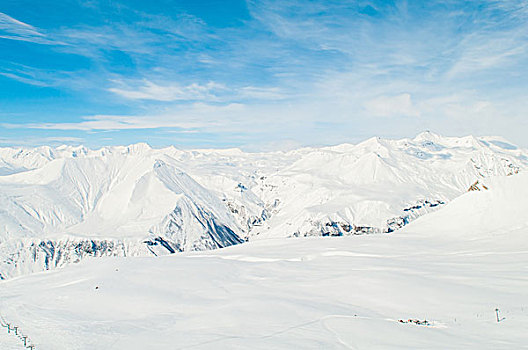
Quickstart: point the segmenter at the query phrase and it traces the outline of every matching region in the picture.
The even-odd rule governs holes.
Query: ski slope
[[[0,314],[24,328],[38,349],[289,349],[371,349],[375,348],[414,349],[528,349],[528,307],[526,303],[528,254],[528,173],[482,179],[488,190],[468,192],[433,213],[423,216],[401,229],[390,234],[335,237],[279,238],[255,241],[218,250],[199,252],[187,252],[170,256],[129,258],[114,257],[86,260],[59,270],[44,272],[0,282]],[[429,325],[398,322],[402,319],[428,320]],[[500,323],[496,319],[495,308],[499,309]]]

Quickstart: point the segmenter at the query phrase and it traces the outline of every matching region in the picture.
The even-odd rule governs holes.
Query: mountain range
[[[203,251],[190,251],[158,257],[85,259],[60,270],[48,271],[0,281],[0,325],[17,327],[18,336],[0,327],[0,349],[22,349],[26,343],[40,350],[99,349],[370,349],[524,349],[528,343],[528,311],[526,304],[528,253],[528,173],[521,170],[517,175],[480,178],[471,192],[460,184],[463,194],[443,205],[436,211],[420,217],[393,233],[338,237],[307,237],[272,239],[255,239],[225,248]]]
[[[267,238],[356,235],[374,233],[389,233],[399,229],[418,217],[436,210],[471,189],[481,190],[479,183],[492,176],[513,175],[528,167],[528,152],[499,137],[444,137],[428,131],[411,138],[396,140],[372,138],[355,145],[349,144],[327,147],[309,147],[286,152],[249,153],[236,149],[211,149],[181,150],[174,147],[155,149],[145,144],[108,147],[93,150],[80,146],[21,148],[0,148],[0,278],[4,279],[22,274],[56,268],[88,257],[165,255],[178,252],[209,250]]]

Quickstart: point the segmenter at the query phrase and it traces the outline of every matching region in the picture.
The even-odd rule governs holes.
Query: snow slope
[[[413,139],[391,140],[373,138],[356,145],[345,144],[331,147],[301,149],[289,152],[246,153],[237,149],[217,150],[179,150],[173,147],[154,149],[145,144],[101,148],[97,150],[68,146],[27,149],[0,148],[0,279],[77,262],[88,256],[138,256],[159,255],[192,250],[207,250],[259,239],[298,236],[344,235],[395,231],[420,216],[435,210],[467,190],[476,181],[490,176],[514,174],[528,165],[528,153],[498,137],[443,137],[426,131]]]
[[[159,159],[153,154],[139,156],[135,154],[112,154],[96,157],[54,159],[37,169],[0,177],[0,221],[4,229],[0,238],[0,249],[7,257],[5,267],[0,273],[6,276],[26,270],[46,269],[82,259],[84,255],[141,255],[190,250],[212,249],[240,243],[242,239],[235,232],[239,232],[238,225],[228,209],[216,195],[199,184],[188,175],[176,167],[177,163],[166,155],[166,160]],[[27,261],[32,261],[34,266],[28,266]]]
[[[527,153],[499,138],[487,137],[477,139],[471,136],[461,138],[443,137],[426,131],[413,139],[391,140],[372,138],[357,145],[343,145],[295,153],[299,159],[273,176],[266,185],[270,190],[264,192],[262,196],[268,202],[272,202],[278,191],[280,203],[276,213],[262,228],[254,229],[251,234],[272,237],[318,235],[339,235],[356,233],[392,231],[404,225],[413,219],[430,211],[465,192],[476,180],[491,176],[512,174],[527,166]]]
[[[261,240],[214,251],[192,252],[157,258],[105,258],[82,262],[64,269],[25,276],[0,282],[0,314],[7,320],[18,325],[39,349],[248,349],[374,349],[378,348],[411,349],[528,349],[528,308],[526,304],[528,253],[528,174],[519,174],[483,180],[488,190],[468,192],[434,213],[423,216],[402,229],[387,235],[369,235],[326,238],[321,237]],[[401,322],[409,319],[428,320],[428,325]],[[7,339],[7,334],[0,334],[0,344]],[[494,309],[499,309],[499,323]]]

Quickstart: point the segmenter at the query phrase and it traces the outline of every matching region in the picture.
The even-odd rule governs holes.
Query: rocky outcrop
[[[419,200],[413,205],[403,209],[403,214],[397,217],[391,218],[386,221],[386,226],[380,227],[358,225],[352,222],[342,221],[337,221],[329,220],[324,222],[318,221],[311,221],[310,224],[313,228],[309,231],[304,233],[297,231],[291,235],[295,237],[320,236],[336,236],[357,235],[370,234],[389,233],[398,230],[417,218],[430,212],[438,209],[442,206],[446,204],[443,200]]]
[[[119,256],[123,257],[130,256],[150,255],[144,244],[138,241],[130,241],[97,239],[61,238],[61,239],[10,241],[5,242],[0,245],[0,279],[6,279],[20,275],[59,268],[72,263],[76,263],[86,258],[93,257],[100,257]]]
[[[475,191],[488,190],[488,187],[482,183],[478,180],[477,180],[468,188],[468,192]]]

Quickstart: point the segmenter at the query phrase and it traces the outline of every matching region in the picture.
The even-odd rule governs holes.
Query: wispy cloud
[[[100,89],[100,83],[95,79],[99,76],[96,72],[59,70],[55,71],[50,69],[38,68],[14,62],[4,62],[0,69],[0,75],[7,78],[26,84],[38,87],[45,87],[57,89],[64,88],[71,90],[79,90],[88,91],[90,88],[92,92],[97,89]]]
[[[35,129],[56,130],[75,130],[90,131],[113,130],[152,129],[161,128],[176,128],[185,129],[208,128],[217,128],[223,124],[223,118],[231,114],[233,117],[240,116],[240,112],[244,110],[244,106],[239,104],[231,104],[223,106],[208,105],[200,103],[196,103],[184,108],[177,108],[163,113],[148,115],[123,116],[115,115],[99,115],[83,117],[81,121],[69,123],[40,123],[24,124],[24,127]],[[5,123],[1,125],[6,128],[21,128],[22,124]],[[236,118],[232,118],[235,122]]]
[[[230,26],[216,26],[201,18],[199,11],[192,15],[179,11],[158,11],[161,15],[119,5],[119,10],[106,20],[40,29],[5,15],[0,16],[0,35],[16,37],[16,40],[60,42],[65,44],[46,46],[57,55],[65,54],[83,63],[76,66],[70,62],[47,69],[16,66],[7,62],[0,71],[1,76],[36,86],[49,86],[74,94],[93,104],[93,108],[82,117],[61,116],[47,123],[28,120],[21,124],[5,123],[3,127],[92,132],[119,130],[162,129],[190,133],[206,132],[231,141],[235,131],[240,137],[268,143],[283,137],[291,141],[336,142],[358,134],[408,134],[422,128],[471,133],[476,117],[487,122],[478,124],[482,131],[500,128],[505,134],[520,135],[517,127],[528,106],[523,102],[528,80],[525,68],[528,64],[528,0],[443,1],[423,2],[369,0],[353,1],[248,0],[247,5],[248,17]],[[95,2],[89,10],[102,11]]]
[[[22,75],[10,72],[0,72],[0,75],[26,84],[42,87],[46,87],[50,86],[46,82],[36,79],[32,76],[26,75]]]
[[[151,64],[160,59],[164,60],[168,56],[176,59],[176,54],[182,47],[186,48],[190,45],[201,45],[211,37],[204,22],[195,16],[184,14],[172,18],[160,15],[152,15],[141,12],[129,10],[129,22],[118,21],[112,24],[95,26],[91,25],[81,25],[69,28],[61,28],[52,34],[59,40],[69,44],[61,49],[66,52],[73,53],[91,58],[104,59],[110,50],[117,50],[136,57],[139,63],[146,63]]]
[[[258,150],[263,144],[273,148],[279,145],[294,144],[298,145],[329,144],[344,142],[354,142],[374,134],[391,137],[399,137],[412,134],[428,129],[451,135],[467,134],[469,130],[477,134],[504,134],[509,127],[503,123],[504,118],[517,118],[517,125],[527,124],[525,120],[514,114],[507,108],[503,110],[492,103],[468,92],[455,95],[448,95],[425,99],[413,103],[410,95],[379,96],[377,103],[372,102],[372,108],[367,119],[361,114],[362,105],[359,98],[349,103],[334,101],[333,105],[322,103],[319,99],[309,102],[301,101],[277,104],[246,105],[242,104],[214,105],[199,103],[174,107],[169,110],[157,113],[136,115],[103,115],[87,116],[76,122],[40,123],[26,124],[3,123],[2,127],[12,129],[22,128],[57,132],[110,133],[138,131],[140,135],[155,137],[155,130],[170,134],[184,134],[194,137],[198,143],[213,139],[220,140],[228,139],[227,145],[244,145],[245,149]],[[395,113],[389,110],[389,106],[401,112]],[[517,134],[510,131],[510,135],[522,135],[522,129]],[[177,141],[178,137],[173,137],[169,140]],[[147,133],[139,130],[152,130]],[[420,122],[415,122],[418,115]]]
[[[48,37],[38,29],[31,25],[18,20],[4,13],[0,12],[0,38],[7,39],[31,42],[41,44],[48,44],[55,43],[51,40]]]
[[[181,100],[185,101],[202,100],[216,100],[221,93],[227,89],[224,85],[213,82],[209,82],[203,85],[195,83],[184,86],[174,83],[170,83],[166,85],[159,85],[148,80],[144,80],[134,86],[130,86],[130,84],[120,81],[115,81],[116,84],[122,86],[110,88],[108,90],[125,98],[130,99],[166,101],[176,101]]]
[[[259,87],[255,86],[231,87],[218,83],[210,81],[204,84],[194,83],[183,85],[173,82],[166,82],[159,84],[146,79],[139,81],[131,81],[113,80],[114,86],[107,90],[124,98],[134,100],[148,100],[169,102],[178,101],[193,102],[191,101],[220,102],[229,103],[239,100],[282,100],[288,96],[278,87]]]
[[[419,116],[419,112],[413,104],[411,100],[411,95],[407,93],[395,96],[380,96],[374,99],[365,102],[364,107],[367,113],[374,116],[388,117],[411,116]]]
[[[30,137],[22,139],[20,138],[0,138],[0,144],[7,145],[29,146],[42,145],[47,145],[70,144],[81,144],[86,141],[84,138],[63,136],[50,136],[48,137]]]
[[[239,89],[237,93],[239,97],[260,100],[272,100],[276,101],[291,97],[286,94],[281,88],[277,87],[262,87],[250,86],[246,86]]]

